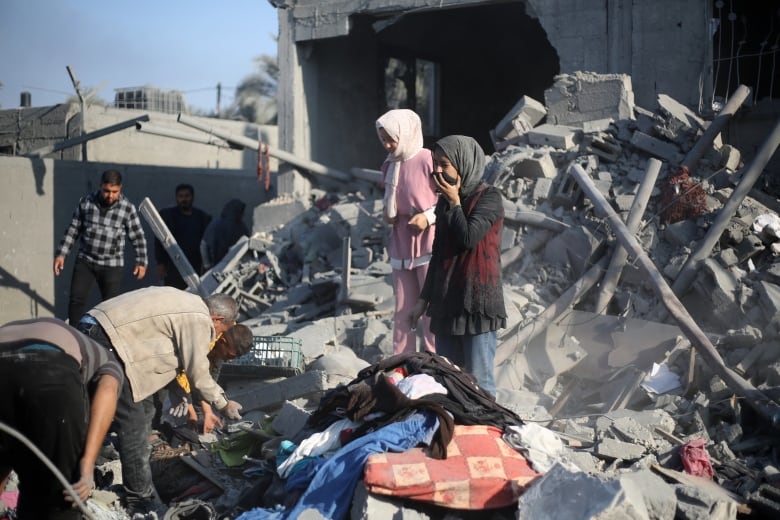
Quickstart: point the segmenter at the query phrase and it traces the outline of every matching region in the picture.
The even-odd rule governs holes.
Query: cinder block
[[[287,401],[324,392],[328,387],[328,379],[322,371],[310,371],[299,375],[290,377],[277,382],[259,386],[255,390],[230,397],[242,405],[244,411],[275,409],[281,406]]]
[[[253,217],[253,233],[274,231],[276,228],[286,224],[305,211],[308,207],[300,200],[273,200],[257,206],[254,208]]]
[[[553,192],[554,184],[552,179],[548,178],[540,178],[536,180],[534,186],[532,196],[535,201],[544,200],[549,199]]]
[[[548,110],[547,122],[552,124],[575,125],[579,126],[584,122],[610,118],[615,120],[634,119],[634,99],[630,76],[625,74],[600,74],[579,71],[573,74],[563,74],[556,77],[553,86],[545,91],[545,104]]]
[[[595,455],[600,458],[627,460],[638,460],[645,454],[645,448],[639,445],[620,441],[608,438],[603,438],[596,446]]]
[[[672,143],[666,142],[639,131],[635,131],[631,139],[631,144],[637,148],[644,151],[653,156],[672,163],[679,163],[683,158],[678,146]]]
[[[498,124],[495,129],[496,136],[501,139],[506,139],[521,135],[517,128],[532,127],[539,123],[545,116],[547,111],[543,104],[527,96],[522,96],[518,102],[510,110]],[[521,123],[517,125],[513,121],[519,118],[523,119]]]
[[[553,178],[557,177],[558,171],[549,153],[543,152],[537,152],[526,156],[513,165],[513,171],[516,177],[531,178]]]
[[[413,507],[414,502],[410,502],[369,493],[364,483],[361,480],[357,485],[354,493],[350,515],[350,520],[361,520],[369,518],[384,519],[402,518],[405,520],[430,520],[431,517],[425,513]]]
[[[559,125],[544,124],[535,128],[528,132],[529,141],[531,145],[546,146],[551,146],[559,149],[566,150],[572,148],[580,141],[581,135],[581,131],[571,127]]]
[[[276,415],[271,423],[271,427],[279,434],[286,438],[293,438],[296,434],[302,430],[311,414],[305,410],[288,401],[284,403],[281,409]]]

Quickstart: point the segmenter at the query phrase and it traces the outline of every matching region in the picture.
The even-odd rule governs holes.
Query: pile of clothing
[[[273,476],[265,490],[255,488],[260,506],[244,512],[238,520],[265,518],[296,518],[305,511],[314,510],[326,518],[346,518],[357,485],[361,478],[371,493],[407,498],[459,509],[480,509],[504,507],[516,502],[523,489],[538,475],[522,455],[503,439],[503,433],[524,423],[514,412],[498,404],[493,397],[478,386],[473,378],[441,356],[428,352],[398,354],[363,369],[355,379],[326,393],[301,434],[279,444],[271,469]],[[406,474],[397,470],[401,468],[417,468]]]

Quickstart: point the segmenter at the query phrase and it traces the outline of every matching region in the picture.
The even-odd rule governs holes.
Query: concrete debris
[[[657,107],[635,107],[630,76],[581,72],[559,76],[545,94],[545,105],[524,95],[491,132],[496,151],[489,156],[484,180],[503,190],[507,215],[502,239],[505,292],[511,325],[500,333],[496,360],[497,402],[526,420],[543,424],[565,444],[567,465],[553,464],[519,499],[516,518],[632,518],[645,519],[750,517],[751,510],[778,512],[777,423],[749,411],[752,400],[780,398],[780,239],[771,226],[774,212],[752,196],[746,196],[680,299],[695,324],[702,329],[733,378],[726,380],[682,333],[687,328],[662,312],[665,302],[654,289],[654,281],[630,255],[608,299],[597,309],[598,283],[619,244],[617,230],[571,176],[571,167],[579,168],[618,215],[627,219],[649,166],[659,167],[658,180],[633,234],[665,283],[672,284],[737,186],[740,167],[741,153],[712,135],[700,144],[709,124],[667,95],[659,94]],[[368,199],[365,192],[318,192],[311,199],[283,198],[255,207],[253,236],[239,241],[220,264],[200,278],[202,289],[234,295],[240,303],[240,320],[257,335],[299,339],[304,372],[290,377],[225,381],[229,395],[243,404],[246,418],[260,424],[275,416],[266,431],[277,440],[263,451],[271,454],[282,438],[300,437],[307,417],[325,393],[354,378],[360,370],[391,355],[393,300],[381,198]],[[442,514],[421,504],[374,496],[358,485],[351,508],[352,518],[378,517],[432,518]],[[711,481],[683,474],[679,448],[692,439],[704,439],[716,474]],[[665,393],[648,391],[642,385],[655,364],[669,370],[681,383]]]

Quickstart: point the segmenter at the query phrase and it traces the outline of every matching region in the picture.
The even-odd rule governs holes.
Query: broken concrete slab
[[[598,74],[587,72],[578,72],[556,76],[553,86],[545,91],[545,104],[548,110],[547,123],[568,125],[607,118],[620,119],[633,119],[634,98],[630,76],[622,74]]]
[[[527,133],[530,144],[540,146],[550,146],[564,150],[568,150],[572,148],[580,142],[582,138],[582,131],[576,128],[561,125],[543,124],[534,128]]]
[[[568,470],[557,464],[547,473],[532,483],[518,501],[518,520],[529,520],[543,518],[565,518],[573,520],[599,519],[650,519],[644,501],[642,491],[632,481],[574,472]]]
[[[522,133],[522,129],[535,127],[545,116],[548,111],[543,104],[528,96],[524,95],[520,99],[507,113],[495,127],[495,136],[501,139],[510,139]],[[520,119],[519,123],[514,121]]]
[[[290,377],[274,383],[263,384],[254,389],[231,396],[232,399],[241,403],[244,412],[255,410],[269,410],[281,407],[288,401],[303,397],[309,397],[313,395],[321,394],[326,390],[335,386],[324,372],[318,371],[309,371],[297,376]]]

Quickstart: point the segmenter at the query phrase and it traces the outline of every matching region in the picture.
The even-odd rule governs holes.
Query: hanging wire
[[[741,86],[740,75],[740,54],[744,45],[747,43],[747,35],[748,31],[747,26],[747,19],[744,15],[740,19],[743,26],[743,30],[742,39],[739,41],[737,51],[735,58],[736,64],[736,84]]]
[[[772,67],[771,72],[770,79],[769,100],[771,101],[773,96],[774,83],[776,66],[776,59],[778,48],[778,44],[780,41],[780,34],[777,35],[779,36],[775,39],[775,43],[772,48]]]
[[[718,14],[717,18],[718,22],[717,32],[718,34],[718,43],[716,53],[716,65],[713,85],[716,85],[712,92],[711,108],[714,104],[721,62],[721,51],[723,27],[723,22],[722,9],[724,5],[724,0],[718,0],[715,4]]]
[[[80,498],[73,488],[68,482],[64,476],[59,470],[29,439],[20,432],[0,421],[0,430],[15,438],[21,442],[34,454],[40,459],[43,463],[55,476],[71,496],[74,500],[76,505],[89,520],[96,520],[95,517]]]
[[[758,56],[757,76],[756,83],[754,91],[754,105],[758,100],[758,94],[760,89],[761,75],[761,68],[764,51],[765,46],[768,45],[769,41],[774,30],[774,18],[770,16],[770,26],[769,31],[764,39],[760,44],[760,48]]]
[[[731,28],[730,35],[731,37],[730,54],[728,72],[726,86],[726,94],[724,98],[724,102],[728,102],[728,94],[730,90],[732,69],[734,52],[735,36],[735,27],[736,15],[733,11],[733,2],[730,2],[730,10],[728,14],[728,19],[730,23]]]

